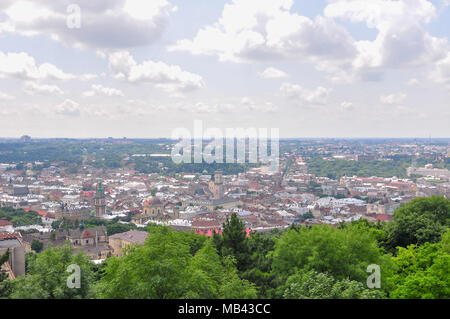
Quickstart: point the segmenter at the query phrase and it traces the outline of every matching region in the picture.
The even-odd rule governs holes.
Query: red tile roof
[[[8,226],[12,226],[13,224],[9,221],[5,219],[0,219],[0,227]]]
[[[88,231],[87,230],[83,232],[82,237],[83,238],[91,238],[95,236],[93,235]]]
[[[0,233],[0,241],[3,240],[13,239],[17,239],[22,237],[20,233],[16,233],[15,231],[14,233],[2,232],[4,233]]]

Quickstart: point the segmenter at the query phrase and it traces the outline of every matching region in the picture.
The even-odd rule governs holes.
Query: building
[[[31,244],[33,240],[40,240],[44,245],[44,250],[50,247],[57,247],[68,243],[73,247],[75,252],[82,251],[88,255],[91,259],[95,260],[104,259],[112,255],[112,250],[108,243],[108,238],[107,231],[105,226],[98,226],[100,227],[68,229],[70,230],[59,229],[52,232],[25,234],[24,236],[24,240],[26,247],[26,251],[31,251]]]
[[[122,233],[115,234],[109,237],[109,244],[113,251],[113,255],[118,256],[123,256],[123,250],[127,247],[133,244],[137,244],[139,245],[143,244],[148,236],[148,232],[133,230],[131,230],[126,232]]]
[[[0,255],[2,255],[9,250],[9,259],[4,265],[0,265],[1,268],[9,273],[9,277],[12,279],[19,276],[25,275],[25,249],[23,244],[22,237],[19,233],[0,233]]]
[[[156,220],[161,221],[169,219],[174,216],[168,215],[164,210],[164,205],[160,198],[155,196],[151,196],[145,201],[142,213],[136,215],[132,218],[132,222],[136,224],[144,224],[150,220]]]
[[[214,175],[214,180],[211,180],[208,185],[208,190],[212,195],[210,199],[198,198],[196,195],[194,199],[187,199],[182,202],[182,206],[185,207],[192,205],[205,207],[209,210],[212,211],[218,208],[222,208],[227,209],[235,208],[240,205],[242,205],[242,202],[235,198],[229,197],[224,195],[224,187],[223,180],[222,171],[216,171]]]
[[[209,188],[211,192],[213,195],[213,199],[216,200],[221,200],[224,196],[224,188],[222,176],[222,171],[216,171],[214,175],[214,181],[210,181],[209,184]]]
[[[213,211],[217,209],[217,208],[230,209],[235,208],[242,205],[243,204],[240,200],[230,197],[225,197],[219,200],[211,199],[213,200],[202,199],[198,199],[186,200],[182,202],[182,207],[186,207],[191,205],[196,206],[206,207],[209,211]]]
[[[148,198],[144,204],[143,215],[146,217],[154,218],[161,217],[161,216],[163,212],[163,204],[159,197],[154,196],[149,198]]]
[[[423,167],[424,168],[408,167],[407,170],[407,175],[409,176],[414,175],[427,176],[431,176],[437,178],[443,177],[447,179],[450,179],[450,170],[446,169],[444,169],[434,168],[432,164],[428,164]]]
[[[12,180],[10,179],[9,183],[6,190],[6,193],[11,196],[20,197],[27,196],[29,193],[29,189],[27,185],[14,185],[12,184]]]
[[[95,214],[96,217],[100,217],[106,214],[106,200],[103,187],[101,181],[98,185],[96,193],[94,198]]]
[[[7,220],[5,219],[0,219],[0,233],[7,232],[9,232],[10,233],[14,231],[13,224]]]

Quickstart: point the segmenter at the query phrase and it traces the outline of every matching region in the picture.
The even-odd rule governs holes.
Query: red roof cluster
[[[88,231],[87,230],[83,232],[82,237],[83,238],[92,238],[95,236],[93,235]]]
[[[43,217],[50,217],[52,214],[48,212],[40,210],[31,210],[34,211]],[[25,211],[28,212],[32,209],[29,208],[24,208]]]
[[[0,219],[0,227],[11,226],[13,225],[11,222],[5,219]]]
[[[81,194],[82,196],[89,197],[93,197],[95,193],[94,191],[82,191]]]
[[[2,232],[4,233],[0,233],[0,241],[4,240],[13,239],[17,239],[22,237],[20,233],[14,232],[15,233]]]

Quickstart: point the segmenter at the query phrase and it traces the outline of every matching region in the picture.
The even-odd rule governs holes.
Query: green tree
[[[31,249],[37,253],[40,253],[42,250],[44,245],[43,244],[41,241],[34,239],[33,239],[31,243]]]
[[[441,242],[432,244],[427,242],[421,246],[411,245],[406,248],[400,247],[397,256],[393,258],[396,268],[396,272],[391,278],[395,287],[390,293],[390,298],[427,299],[446,299],[450,298],[450,278],[449,274],[450,264],[450,231],[444,234]]]
[[[317,272],[312,270],[307,272],[299,272],[289,277],[283,289],[283,298],[290,299],[363,299],[382,298],[385,296],[383,292],[378,289],[367,289],[362,283],[348,279],[338,280],[327,274]]]
[[[315,270],[320,273],[326,273],[339,280],[346,279],[365,282],[368,275],[367,266],[371,264],[379,264],[382,270],[382,287],[385,276],[390,272],[390,256],[383,256],[383,250],[379,248],[375,236],[371,233],[352,225],[341,229],[325,225],[317,225],[310,227],[304,227],[289,229],[276,241],[275,248],[272,254],[273,261],[272,266],[272,271],[278,287],[282,287],[287,278],[301,271]],[[278,289],[279,297],[282,292]],[[390,289],[387,285],[384,289]]]
[[[8,274],[1,269],[2,265],[9,260],[10,254],[9,248],[8,250],[4,253],[0,255],[0,298],[4,298],[9,296],[11,292],[11,289],[10,280],[8,280]]]
[[[102,298],[156,298],[160,299],[169,298],[178,298],[184,295],[187,290],[187,283],[186,279],[189,275],[188,269],[189,261],[192,257],[189,246],[181,241],[180,235],[166,227],[155,227],[149,235],[143,247],[134,246],[129,248],[126,254],[122,258],[113,257],[107,260],[107,264],[104,270],[104,274],[98,286],[98,296]]]
[[[435,243],[441,239],[441,235],[445,232],[446,227],[450,227],[450,201],[442,196],[434,196],[426,198],[417,198],[398,208],[394,213],[394,221],[387,226],[388,238],[387,247],[394,253],[396,247],[406,247],[412,244],[421,245],[427,242]]]
[[[243,270],[248,266],[250,255],[247,234],[243,222],[238,218],[236,213],[233,213],[230,220],[228,217],[226,221],[223,225],[223,231],[221,235],[215,233],[213,237],[214,242],[219,252],[222,256],[233,256],[236,260],[236,265],[239,271]]]
[[[246,279],[255,284],[258,290],[259,298],[271,298],[273,295],[273,277],[271,270],[272,259],[270,253],[274,249],[275,239],[280,234],[276,230],[268,233],[259,233],[253,232],[248,239],[249,255],[249,259],[247,267],[241,272],[241,276]]]
[[[189,279],[190,283],[188,291],[185,297],[192,298],[225,298],[229,299],[238,298],[256,298],[257,294],[254,285],[245,280],[241,280],[234,265],[234,261],[232,257],[226,257],[221,259],[211,241],[207,241],[203,247],[192,258],[189,271],[190,275]]]
[[[8,248],[6,252],[4,254],[0,255],[0,266],[2,265],[9,260],[10,253],[9,248]]]
[[[67,245],[57,247],[48,249],[36,256],[35,260],[30,260],[29,273],[25,276],[19,277],[13,280],[13,291],[10,298],[25,299],[41,298],[46,299],[70,299],[89,298],[91,295],[91,285],[93,280],[93,276],[91,266],[92,265],[88,257],[83,254],[73,254],[73,249]],[[68,266],[74,264],[80,266],[80,288],[69,288],[67,284],[67,279],[73,273],[67,272]]]
[[[134,230],[137,229],[137,226],[133,224],[112,223],[111,223],[106,226],[108,236],[114,235],[114,234],[126,232],[130,230]]]
[[[165,227],[153,227],[143,246],[131,246],[121,258],[113,257],[107,260],[103,275],[97,287],[98,297],[103,298],[146,298],[151,299],[156,298],[160,299],[171,298],[239,298],[256,297],[256,289],[248,281],[240,279],[232,260],[228,257],[222,260],[211,242],[202,240],[203,244],[199,249],[195,249],[201,241],[191,239],[187,241],[188,237],[206,237],[189,233],[177,232]]]

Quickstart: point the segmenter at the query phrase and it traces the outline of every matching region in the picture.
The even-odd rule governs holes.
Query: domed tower
[[[106,214],[106,200],[103,187],[101,181],[98,185],[94,199],[95,213],[95,217],[99,217]]]
[[[143,212],[144,216],[152,218],[162,215],[163,209],[163,204],[159,197],[153,196],[151,196],[145,201],[144,206],[144,210]]]

